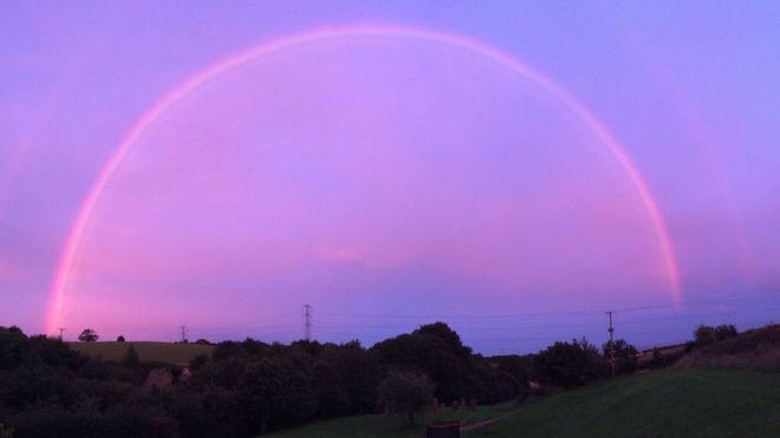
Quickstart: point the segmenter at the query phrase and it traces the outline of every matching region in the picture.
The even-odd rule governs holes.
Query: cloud
[[[354,263],[363,261],[367,258],[365,252],[355,248],[343,247],[321,247],[314,248],[311,252],[317,258],[328,262],[337,263]]]

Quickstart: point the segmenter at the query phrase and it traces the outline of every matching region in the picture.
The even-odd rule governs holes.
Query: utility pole
[[[63,333],[66,329],[62,327],[60,327],[59,329],[58,327],[59,335],[59,340],[63,340]]]
[[[611,377],[614,378],[615,374],[615,370],[614,347],[614,342],[613,338],[614,330],[613,321],[612,319],[613,311],[609,311],[605,313],[607,313],[609,317],[609,325],[608,329],[609,335],[609,346]]]
[[[182,325],[181,327],[180,325],[181,333],[181,341],[182,343],[186,343],[187,342],[186,331],[186,326]]]
[[[304,326],[305,340],[310,342],[311,338],[311,306],[308,304],[304,304]]]

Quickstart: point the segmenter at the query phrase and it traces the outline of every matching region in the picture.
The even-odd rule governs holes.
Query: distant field
[[[583,436],[616,437],[755,437],[780,436],[780,374],[739,370],[698,370],[670,370],[634,376],[559,395],[525,406],[509,417],[484,428],[468,433],[468,437],[560,437]]]
[[[159,342],[97,342],[91,343],[75,342],[67,344],[73,349],[88,355],[93,358],[108,361],[120,361],[125,357],[129,344],[133,345],[142,362],[158,362],[183,365],[187,364],[196,357],[203,354],[211,356],[215,347],[211,345],[190,344]]]
[[[684,351],[686,347],[685,344],[678,344],[680,345],[675,345],[657,348],[661,356],[668,356],[678,354]],[[647,350],[640,356],[638,360],[639,364],[644,364],[651,361],[653,358],[653,350]]]
[[[425,428],[424,424],[436,421],[443,421],[460,420],[462,424],[474,423],[506,414],[518,405],[512,403],[478,407],[476,412],[461,411],[456,413],[447,412],[437,415],[431,413],[425,415],[419,419],[418,426],[413,428],[408,426],[399,418],[389,418],[383,415],[368,415],[343,418],[312,423],[298,428],[266,435],[275,438],[302,438],[306,437],[329,438],[345,438],[350,437],[373,438],[418,438],[424,435]]]

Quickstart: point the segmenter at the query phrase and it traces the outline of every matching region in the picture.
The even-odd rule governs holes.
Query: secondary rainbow
[[[341,27],[328,27],[267,42],[238,53],[214,64],[196,74],[168,93],[140,118],[114,152],[99,174],[83,202],[67,240],[59,261],[50,296],[45,331],[52,334],[61,324],[62,311],[67,287],[71,277],[72,268],[79,254],[82,239],[94,208],[100,200],[104,188],[135,143],[158,118],[194,90],[225,72],[238,67],[251,60],[303,45],[330,40],[363,37],[381,37],[418,40],[452,46],[475,53],[493,61],[548,91],[585,123],[601,141],[616,160],[628,177],[641,200],[658,240],[673,302],[678,305],[681,298],[679,273],[667,228],[656,202],[646,182],[622,146],[604,125],[581,103],[554,81],[507,54],[479,42],[458,35],[406,27],[378,25],[354,25]]]

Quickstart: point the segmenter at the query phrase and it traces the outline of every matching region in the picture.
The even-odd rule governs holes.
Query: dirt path
[[[519,411],[519,408],[493,418],[489,419],[463,426],[459,427],[461,432],[465,432],[484,427],[506,418],[513,415]]]

